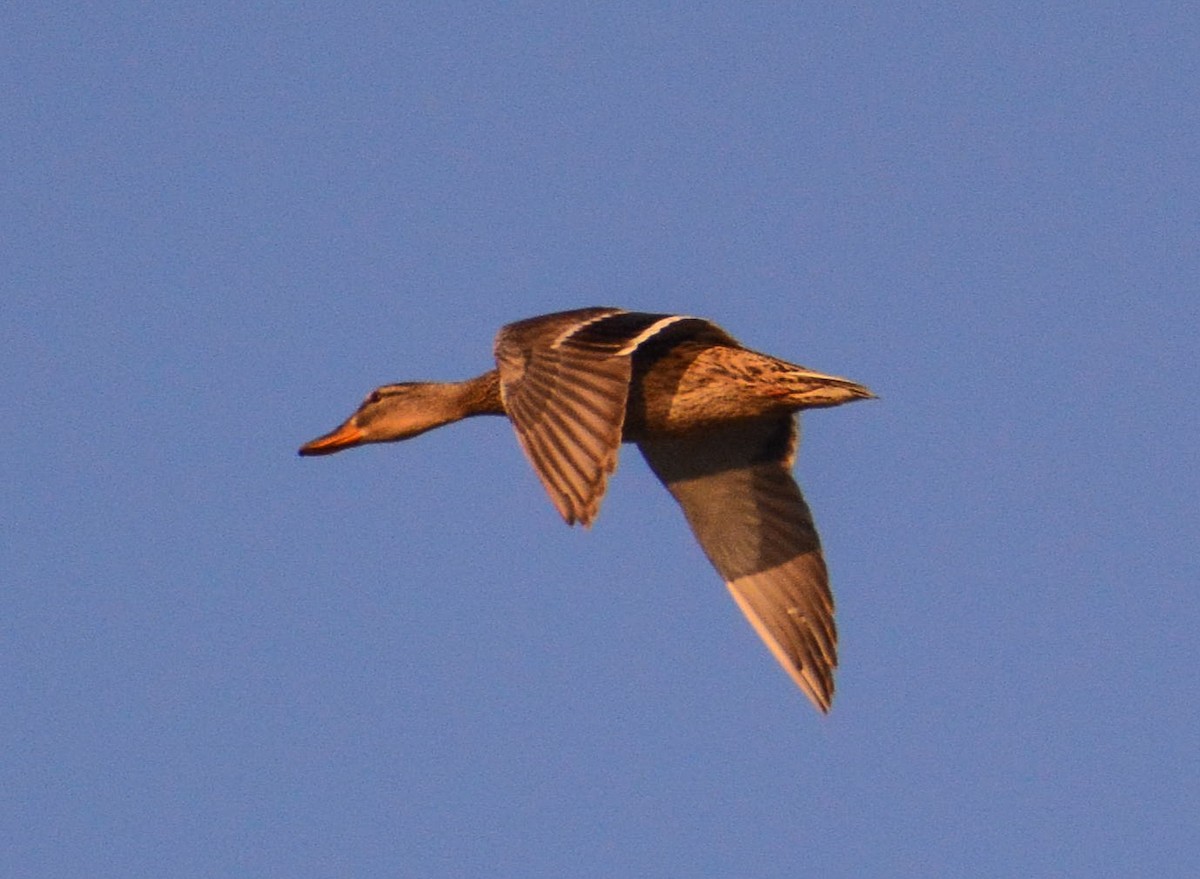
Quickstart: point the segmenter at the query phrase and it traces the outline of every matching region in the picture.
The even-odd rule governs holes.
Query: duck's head
[[[465,414],[457,405],[457,396],[453,391],[453,385],[421,382],[412,382],[382,386],[373,391],[344,423],[334,430],[303,445],[298,451],[301,456],[332,454],[341,450],[369,443],[398,441],[410,438],[459,418]]]

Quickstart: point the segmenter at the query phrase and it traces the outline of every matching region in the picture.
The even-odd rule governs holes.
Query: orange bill
[[[303,456],[321,455],[334,453],[360,444],[365,436],[365,432],[350,421],[330,432],[307,443],[299,449],[299,454]]]

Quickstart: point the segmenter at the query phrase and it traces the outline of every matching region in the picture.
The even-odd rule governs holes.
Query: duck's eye
[[[378,390],[374,390],[368,397],[366,403],[369,404],[376,404],[381,400],[382,396]]]

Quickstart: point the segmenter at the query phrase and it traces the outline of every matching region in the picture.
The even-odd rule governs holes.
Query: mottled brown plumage
[[[616,308],[591,308],[536,317],[502,327],[495,344],[496,370],[458,383],[404,383],[379,387],[341,427],[301,447],[301,455],[326,454],[363,443],[397,441],[475,414],[508,415],[526,454],[554,504],[568,524],[590,524],[596,516],[622,441],[637,443],[655,473],[681,505],[695,536],[750,621],[784,668],[820,710],[827,711],[832,697],[837,638],[827,574],[813,518],[791,473],[798,442],[797,410],[832,406],[873,396],[864,386],[748,350],[717,326],[699,318],[627,312]]]

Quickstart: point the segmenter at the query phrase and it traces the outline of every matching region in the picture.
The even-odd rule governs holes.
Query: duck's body
[[[559,512],[569,524],[593,522],[622,441],[637,443],[653,470],[680,503],[697,538],[752,624],[790,675],[821,710],[829,710],[836,660],[836,632],[827,575],[812,517],[790,472],[799,438],[795,413],[804,408],[826,407],[873,396],[864,386],[745,349],[715,324],[696,318],[591,308],[536,317],[503,327],[495,342],[497,368],[474,379],[455,383],[408,383],[379,387],[340,428],[301,447],[301,455],[325,454],[369,442],[397,441],[472,415],[508,415],[525,452]]]

